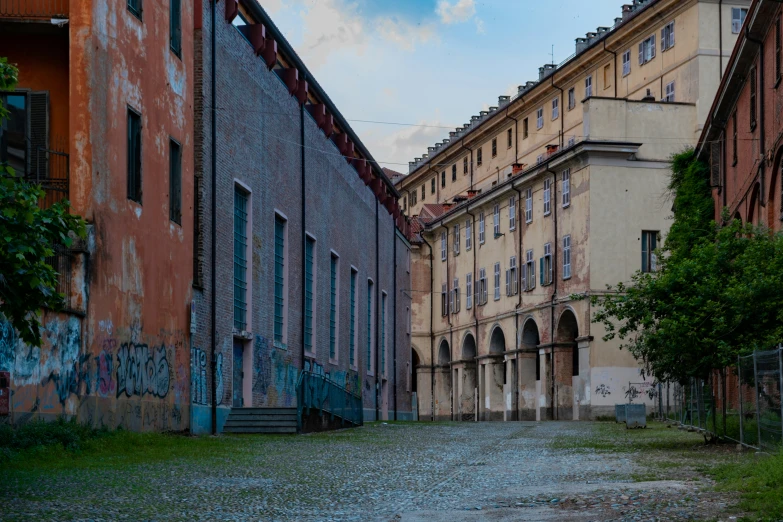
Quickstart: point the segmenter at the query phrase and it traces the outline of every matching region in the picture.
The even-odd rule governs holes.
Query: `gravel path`
[[[732,520],[725,510],[735,499],[712,491],[709,481],[692,473],[680,480],[638,482],[633,479],[645,474],[644,456],[637,452],[600,452],[551,448],[553,438],[589,438],[597,426],[590,423],[496,423],[402,424],[372,424],[361,428],[323,434],[283,437],[246,436],[234,442],[230,455],[210,456],[197,460],[177,460],[121,468],[57,470],[33,486],[0,479],[0,520],[380,520],[423,521],[500,520]]]

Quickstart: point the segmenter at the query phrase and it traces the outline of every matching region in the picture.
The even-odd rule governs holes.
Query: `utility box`
[[[0,372],[0,416],[8,416],[10,412],[10,372]]]
[[[617,404],[615,407],[616,419],[616,423],[624,423],[626,420],[626,405],[624,404]]]
[[[646,406],[643,404],[627,404],[625,407],[625,416],[626,428],[646,428]]]

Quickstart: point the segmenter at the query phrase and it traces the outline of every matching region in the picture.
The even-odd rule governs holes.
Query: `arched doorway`
[[[532,316],[524,322],[521,334],[521,351],[518,355],[517,399],[518,419],[523,420],[537,420],[539,397],[542,392],[540,383],[541,379],[541,360],[538,347],[541,343],[538,326]]]
[[[505,334],[500,326],[496,325],[491,331],[489,343],[489,357],[485,359],[482,369],[483,389],[481,395],[484,401],[484,408],[481,416],[482,420],[503,420],[505,411],[504,390],[506,383],[506,375],[504,357],[506,346]]]
[[[560,316],[557,325],[554,350],[554,366],[555,384],[553,392],[555,405],[554,418],[560,420],[570,420],[578,417],[578,413],[574,413],[574,377],[579,375],[579,354],[576,339],[578,335],[578,324],[574,312],[570,309],[566,309]]]
[[[452,414],[451,410],[452,400],[452,394],[451,371],[450,367],[451,359],[451,354],[449,345],[446,339],[442,339],[439,345],[437,354],[437,364],[435,368],[435,385],[434,408],[434,414],[435,420],[451,420]]]
[[[456,401],[455,412],[456,419],[466,421],[475,420],[476,410],[476,394],[477,380],[476,361],[477,349],[475,339],[471,332],[467,332],[463,339],[462,344],[460,361],[455,364],[454,368]]]

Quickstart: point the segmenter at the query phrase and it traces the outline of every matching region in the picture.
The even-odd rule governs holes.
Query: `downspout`
[[[722,54],[723,52],[722,29],[722,10],[723,0],[719,0],[718,3],[719,7],[718,8],[719,28],[718,32],[719,38],[719,81],[721,81],[723,76],[723,58]]]
[[[379,361],[380,321],[380,315],[382,311],[380,307],[380,287],[381,287],[379,275],[379,201],[376,196],[375,209],[376,213],[375,220],[375,279],[376,283],[374,286],[376,294],[376,311],[375,318],[376,322],[375,329],[375,414],[375,421],[379,420],[379,396],[380,392],[379,385]]]
[[[523,290],[519,285],[520,279],[519,275],[521,271],[520,269],[523,262],[522,253],[523,253],[522,240],[522,219],[516,219],[518,234],[519,236],[518,241],[517,272],[517,282],[518,302],[515,306],[515,329],[516,333],[515,346],[516,351],[520,349],[519,342],[519,311],[522,306],[522,298]],[[514,385],[517,413],[519,408],[519,389],[518,382],[515,382]],[[517,191],[520,211],[519,215],[521,216],[521,191],[512,184],[511,187],[516,193]],[[519,363],[515,365],[517,373],[519,371]],[[517,359],[520,358],[517,351]],[[519,380],[517,375],[516,381]]]
[[[556,388],[555,383],[555,329],[554,318],[557,295],[557,280],[558,239],[557,202],[557,192],[556,188],[557,184],[557,174],[550,169],[548,163],[546,171],[554,174],[554,179],[552,185],[552,195],[551,199],[553,218],[554,234],[552,266],[552,277],[553,291],[551,301],[550,311],[551,348],[552,398],[552,418],[556,421],[557,411],[555,403],[555,392]]]
[[[564,90],[556,85],[555,86],[554,79],[555,74],[553,70],[551,77],[551,86],[560,91],[559,114],[560,125],[559,148],[563,149],[564,141],[564,119],[565,115],[564,106]]]
[[[765,175],[764,163],[766,155],[765,130],[765,118],[764,73],[764,49],[762,41],[751,38],[749,32],[749,26],[746,26],[745,32],[745,36],[747,40],[759,46],[758,88],[759,104],[759,113],[758,124],[760,128],[760,145],[759,150],[761,158],[759,201],[759,206],[766,206],[765,201]]]
[[[393,288],[393,344],[393,372],[394,378],[393,393],[394,415],[394,420],[397,421],[397,334],[397,266],[397,245],[398,239],[396,231],[396,228],[393,228],[393,249],[394,265]]]
[[[606,48],[606,37],[603,40],[603,51],[610,53],[614,56],[613,67],[615,77],[614,84],[614,97],[617,98],[618,96],[617,64],[617,53]]]
[[[305,178],[306,171],[305,164],[305,149],[304,108],[304,104],[300,104],[300,111],[301,169],[301,211],[302,249],[302,276],[304,280],[306,272],[306,222],[305,189],[306,185]],[[302,337],[302,347],[301,351],[302,371],[305,367],[305,314],[302,313],[301,331]],[[302,301],[303,307],[306,300],[306,286],[303,279],[302,286]],[[306,73],[302,79],[306,82]]]
[[[447,292],[446,307],[446,315],[449,326],[449,341],[451,353],[451,360],[454,360],[453,329],[451,314],[452,312],[450,305],[452,298],[456,305],[456,296],[449,298],[452,290],[450,288],[450,282],[448,256],[449,244],[449,230],[447,225],[443,224],[441,225],[445,230],[446,236],[446,286]],[[450,395],[451,415],[452,421],[454,414],[454,386],[452,382],[452,389]],[[451,372],[451,368],[449,365],[449,381],[452,377]]]
[[[210,44],[211,64],[211,107],[210,111],[211,125],[211,249],[211,297],[211,362],[212,396],[211,407],[212,411],[211,420],[211,431],[213,435],[217,435],[217,394],[216,345],[217,328],[216,323],[216,225],[216,193],[217,189],[216,178],[216,55],[216,0],[212,0],[211,7],[211,40]]]
[[[434,421],[434,367],[435,363],[434,358],[433,318],[434,308],[433,302],[434,296],[434,274],[433,269],[434,255],[433,248],[425,238],[423,232],[421,234],[422,241],[428,246],[430,253],[430,278],[431,282],[430,303],[430,331],[429,333],[431,349],[431,421]]]
[[[472,223],[471,227],[472,231],[472,242],[471,249],[473,252],[473,272],[472,279],[473,283],[472,292],[473,296],[478,295],[475,291],[476,285],[478,284],[477,279],[478,272],[477,267],[477,251],[479,247],[478,236],[478,230],[476,226],[476,222],[475,215],[470,212],[469,203],[466,209],[466,214],[470,215],[472,219]],[[479,327],[477,315],[478,303],[478,299],[473,299],[473,313],[475,328],[475,335],[474,340],[476,344],[476,353],[474,358],[475,368],[476,387],[478,387],[478,351]],[[478,421],[478,409],[474,413],[474,419]],[[476,396],[474,400],[478,399]]]

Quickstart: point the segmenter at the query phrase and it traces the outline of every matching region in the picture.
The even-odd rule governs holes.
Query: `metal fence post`
[[[757,355],[755,350],[753,354],[754,374],[755,392],[756,412],[757,426],[758,448],[761,449],[761,431],[760,412],[759,391],[758,378],[757,359]]]
[[[738,389],[739,411],[740,444],[744,446],[744,418],[743,405],[742,382],[742,373],[741,358],[738,354],[738,362],[737,366],[738,378]]]

